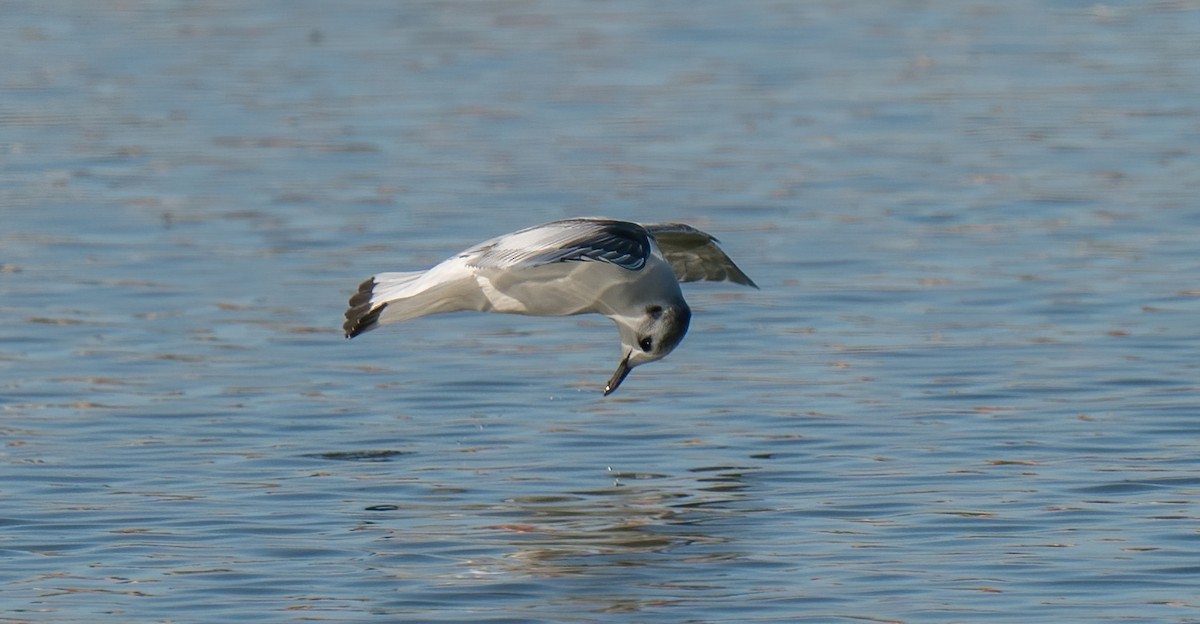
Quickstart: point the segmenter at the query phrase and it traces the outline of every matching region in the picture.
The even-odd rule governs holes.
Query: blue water
[[[0,622],[1200,622],[1200,256],[1195,249],[1200,221],[1200,8],[1191,3],[966,2],[277,2],[9,2],[0,7],[0,601]],[[667,360],[638,368],[612,398],[600,392],[618,359],[615,330],[606,319],[461,314],[420,319],[346,341],[339,330],[345,299],[375,271],[421,269],[477,241],[535,223],[582,214],[689,223],[713,233],[763,290],[704,283],[685,288],[695,313],[689,337]]]

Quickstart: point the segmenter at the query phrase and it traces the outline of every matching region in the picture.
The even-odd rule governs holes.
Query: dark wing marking
[[[380,305],[372,309],[370,301],[376,282],[373,277],[361,283],[357,291],[349,300],[349,307],[345,314],[346,321],[343,326],[346,338],[352,338],[375,327],[379,316],[387,304]]]
[[[546,252],[530,259],[527,263],[535,264],[572,261],[598,261],[610,263],[632,271],[640,270],[644,265],[650,253],[649,235],[643,227],[633,223],[617,221],[578,221],[586,226],[580,230],[578,238],[570,241],[558,250]]]
[[[460,254],[471,267],[492,268],[530,267],[559,262],[587,261],[608,263],[633,271],[642,269],[651,252],[650,234],[640,225],[628,222],[596,219],[573,219],[544,224],[493,239]]]
[[[726,281],[758,288],[756,284],[719,248],[717,239],[706,233],[685,224],[666,223],[648,225],[644,227],[655,238],[662,253],[671,266],[678,280],[684,282],[704,280],[713,281]]]

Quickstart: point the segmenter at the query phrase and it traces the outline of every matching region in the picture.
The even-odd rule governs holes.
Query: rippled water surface
[[[960,2],[156,2],[8,2],[0,7],[0,472],[0,622],[69,622],[1200,622],[1200,206],[1200,7],[1196,3]],[[578,214],[689,223],[714,233],[762,290],[704,283],[685,288],[696,314],[685,343],[666,360],[637,369],[612,398],[599,393],[617,361],[616,334],[608,320],[461,314],[420,319],[345,341],[339,329],[345,299],[372,272],[423,268],[485,237]]]

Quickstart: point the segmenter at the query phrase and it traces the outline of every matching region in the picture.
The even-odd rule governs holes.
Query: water
[[[1200,622],[1200,403],[1197,362],[1200,88],[1200,8],[1193,3],[627,2],[602,3],[10,2],[1,9],[0,214],[0,622],[858,622]],[[345,298],[373,271],[420,269],[479,240],[523,226],[580,214],[690,223],[712,232],[763,290],[704,284],[685,289],[696,313],[690,336],[667,360],[637,369],[613,398],[599,394],[618,357],[615,332],[606,319],[457,315],[417,320],[345,342],[339,331]]]

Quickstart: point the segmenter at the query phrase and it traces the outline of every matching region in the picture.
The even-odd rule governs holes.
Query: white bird
[[[540,316],[561,316],[590,313],[602,314],[616,322],[622,346],[621,362],[604,388],[604,396],[614,392],[634,367],[666,357],[680,342],[689,328],[691,312],[680,291],[680,282],[725,280],[758,288],[717,245],[715,237],[689,226],[675,223],[643,225],[631,222],[596,218],[576,218],[543,224],[487,240],[447,259],[426,271],[380,273],[363,282],[350,299],[343,330],[349,339],[380,325],[434,314],[468,310]]]

